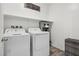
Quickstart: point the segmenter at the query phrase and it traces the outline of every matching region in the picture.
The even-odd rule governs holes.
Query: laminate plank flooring
[[[50,52],[50,56],[64,56],[64,52],[61,50],[57,48],[53,47],[51,47]]]

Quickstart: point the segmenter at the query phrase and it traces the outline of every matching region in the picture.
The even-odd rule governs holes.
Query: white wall
[[[70,5],[73,7],[71,7],[72,11],[71,10],[72,14],[72,36],[71,37],[79,40],[79,3],[75,4]]]
[[[77,2],[76,4],[74,3],[71,4],[65,3],[66,4],[62,3],[64,4],[59,3],[61,4],[57,3],[59,4],[53,3],[55,4],[51,4],[49,16],[49,18],[55,17],[53,19],[54,21],[52,29],[52,40],[53,44],[52,45],[56,47],[61,49],[62,50],[66,49],[65,48],[65,44],[64,46],[65,42],[65,39],[70,37],[71,38],[79,39],[79,5]]]
[[[50,4],[40,3],[33,3],[35,4],[39,6],[40,6],[40,10],[42,11],[39,12],[31,9],[25,8],[24,9],[24,4],[22,3],[3,3],[2,5],[4,14],[11,14],[25,17],[39,19],[46,19],[47,18],[48,8],[49,10],[48,5]]]
[[[64,50],[65,44],[65,39],[69,37],[71,37],[72,29],[72,14],[71,10],[72,12],[71,5],[72,4],[61,4],[57,3],[59,4],[54,3],[56,4],[51,4],[51,6],[49,16],[50,18],[55,17],[53,18],[54,22],[52,28],[52,40],[53,44],[52,45],[56,47],[62,49],[60,50]]]
[[[37,27],[38,29],[39,25],[39,21],[29,19],[18,17],[13,16],[9,16],[5,15],[4,18],[4,28],[6,29],[7,28],[11,28],[11,25],[17,26],[15,25],[22,26],[23,26],[23,28],[27,30],[29,27]]]

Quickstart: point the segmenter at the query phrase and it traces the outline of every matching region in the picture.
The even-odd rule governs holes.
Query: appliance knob
[[[1,42],[5,41],[4,40],[4,38],[2,38]]]
[[[5,39],[5,41],[8,41],[8,39]]]
[[[1,42],[2,41],[3,42],[4,41],[8,41],[8,39],[2,38]]]

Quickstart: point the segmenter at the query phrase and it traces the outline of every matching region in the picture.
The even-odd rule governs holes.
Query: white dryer
[[[4,37],[2,41],[4,42],[4,56],[30,56],[30,35],[27,33],[26,33],[24,29],[6,29],[5,32]]]
[[[44,32],[42,31],[38,28],[29,28],[28,31],[31,35],[31,55],[34,56],[48,56],[49,54],[49,32]]]

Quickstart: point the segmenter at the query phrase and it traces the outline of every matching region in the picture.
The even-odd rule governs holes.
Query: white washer
[[[24,29],[6,29],[4,36],[3,43],[4,41],[4,55],[7,56],[30,56],[30,36],[27,32],[26,34]]]
[[[29,28],[28,31],[31,35],[31,48],[32,46],[31,51],[31,55],[36,56],[48,56],[49,54],[49,32],[44,32],[42,31],[38,28]]]

